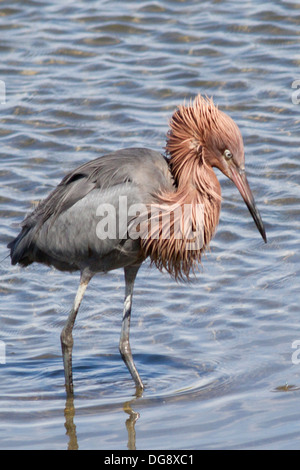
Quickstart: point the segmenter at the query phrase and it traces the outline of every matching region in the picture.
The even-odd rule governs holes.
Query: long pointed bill
[[[255,201],[247,179],[245,171],[241,171],[232,165],[231,168],[231,178],[234,183],[238,189],[244,200],[249,210],[260,233],[264,241],[267,243],[267,240],[264,225],[262,220],[258,209],[255,203]]]

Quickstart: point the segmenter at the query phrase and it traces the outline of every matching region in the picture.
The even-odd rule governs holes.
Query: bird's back
[[[13,264],[19,263],[25,267],[35,261],[54,266],[61,270],[82,270],[87,267],[96,272],[110,270],[133,263],[141,257],[139,240],[129,238],[118,230],[112,232],[112,236],[105,239],[96,231],[104,209],[110,210],[118,221],[125,206],[120,205],[120,200],[126,202],[127,208],[134,204],[148,204],[155,201],[155,195],[162,191],[174,191],[173,179],[167,161],[160,153],[147,149],[134,148],[121,150],[87,162],[65,176],[61,182],[48,197],[39,204],[34,211],[25,218],[20,235],[9,244]]]

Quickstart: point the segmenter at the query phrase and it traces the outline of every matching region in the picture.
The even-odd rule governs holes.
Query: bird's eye
[[[223,154],[226,159],[229,160],[233,157],[233,154],[229,151],[231,150],[226,149]]]

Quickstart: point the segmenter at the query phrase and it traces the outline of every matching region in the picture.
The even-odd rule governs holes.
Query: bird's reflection
[[[66,400],[65,409],[64,411],[65,421],[66,434],[69,438],[68,446],[68,450],[78,450],[79,446],[78,445],[76,430],[76,426],[74,422],[75,411],[74,402],[74,397],[72,396],[68,396]]]
[[[74,395],[68,395],[66,401],[64,410],[66,435],[68,436],[69,440],[67,450],[78,450],[79,447],[76,430],[76,425],[74,420],[75,414]],[[143,394],[137,390],[135,395],[132,400],[126,401],[123,405],[123,411],[130,416],[126,419],[125,424],[127,430],[128,436],[128,441],[127,446],[129,450],[136,450],[136,437],[135,424],[139,418],[140,414],[132,409],[132,404],[138,400]]]
[[[127,446],[129,450],[136,450],[136,439],[135,424],[138,419],[139,419],[140,415],[139,413],[134,411],[131,406],[132,401],[124,402],[123,408],[124,412],[129,415],[129,417],[126,421],[126,426],[128,434],[128,442]]]

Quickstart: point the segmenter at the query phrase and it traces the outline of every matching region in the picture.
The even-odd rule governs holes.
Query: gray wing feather
[[[27,216],[22,224],[22,232],[8,246],[11,250],[12,263],[26,265],[34,261],[50,264],[60,263],[59,268],[63,270],[63,264],[68,270],[71,265],[78,270],[78,262],[88,258],[99,258],[104,257],[111,251],[121,247],[135,251],[128,241],[124,241],[116,238],[114,242],[102,240],[96,237],[96,224],[100,221],[96,216],[97,206],[105,200],[117,208],[117,200],[120,195],[127,195],[129,203],[142,202],[146,204],[155,199],[155,195],[161,190],[174,191],[173,180],[166,159],[159,153],[151,150],[134,148],[122,150],[103,156],[82,165],[64,177],[62,181],[46,199],[42,201],[32,213]]]

